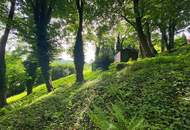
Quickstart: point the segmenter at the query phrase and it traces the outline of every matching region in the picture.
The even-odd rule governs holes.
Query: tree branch
[[[135,23],[127,18],[127,17],[121,14],[121,17],[125,19],[125,21],[126,21],[134,27],[135,27]]]

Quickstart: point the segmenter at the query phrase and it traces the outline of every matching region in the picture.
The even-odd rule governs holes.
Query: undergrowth
[[[110,130],[190,130],[190,116],[190,61],[189,59],[190,55],[190,46],[186,46],[169,53],[165,53],[154,58],[148,59],[143,59],[123,66],[115,69],[116,65],[112,65],[110,70],[105,72],[88,72],[86,75],[86,83],[79,85],[74,83],[75,80],[74,75],[54,81],[55,91],[49,94],[46,94],[45,87],[44,85],[39,86],[34,89],[34,93],[30,96],[26,96],[25,93],[12,97],[7,101],[11,104],[0,110],[1,115],[0,124],[0,129],[10,129],[19,130],[23,129],[32,130],[53,129],[57,130],[66,129],[76,129],[91,130],[95,129]]]

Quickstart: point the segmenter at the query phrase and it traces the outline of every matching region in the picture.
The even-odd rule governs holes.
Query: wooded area
[[[190,114],[189,90],[190,80],[189,82],[190,66],[188,59],[190,39],[190,0],[0,0],[0,108],[0,118],[2,115],[2,120],[0,120],[0,129],[42,129],[110,129],[117,130],[158,129],[184,130],[189,129],[190,117],[187,115]],[[50,125],[37,126],[35,125],[28,126],[25,124],[16,126],[7,120],[9,116],[12,117],[11,112],[18,114],[20,110],[30,110],[30,105],[35,108],[40,109],[36,104],[46,100],[52,103],[61,103],[57,107],[52,110],[49,106],[53,105],[47,103],[46,107],[50,114],[62,111],[64,107],[71,107],[71,109],[65,109],[63,113],[59,113],[58,117],[55,121],[51,115]],[[54,101],[46,99],[37,99],[41,96],[48,95],[63,95]],[[75,121],[75,117],[66,118],[64,114],[69,114],[75,116],[74,110],[80,111],[80,116]],[[64,53],[72,57],[71,61],[60,57]],[[86,60],[88,54],[92,60],[87,63]],[[21,103],[21,105],[15,107],[11,107],[17,103]],[[45,84],[46,90],[42,88],[41,84]],[[58,119],[60,119],[59,125],[55,126]],[[31,122],[33,122],[35,117],[31,117]],[[40,100],[33,103],[32,100]],[[89,44],[95,48],[88,47]],[[92,53],[87,53],[88,49]],[[79,100],[74,95],[78,95]],[[84,97],[84,105],[82,102]],[[62,104],[60,100],[64,100]],[[171,113],[175,113],[173,117]]]

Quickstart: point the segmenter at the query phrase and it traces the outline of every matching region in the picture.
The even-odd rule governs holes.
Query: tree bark
[[[33,59],[32,60],[33,56],[32,58],[33,55],[30,55],[30,56],[27,60],[23,62],[25,67],[25,70],[27,74],[27,78],[28,77],[26,81],[27,95],[30,95],[31,94],[33,90],[33,86],[34,86],[37,74],[37,72],[36,74],[37,68],[38,66],[36,62],[32,61]]]
[[[150,26],[150,23],[147,21],[145,24],[145,28],[147,39],[148,45],[151,50],[151,51],[153,54],[157,54],[157,52],[152,43],[152,38]]]
[[[168,36],[167,38],[166,28],[160,27],[161,35],[161,52],[164,52],[166,47],[168,44]]]
[[[116,53],[122,50],[123,48],[122,42],[121,41],[120,34],[118,34],[117,38],[116,49]]]
[[[53,88],[51,76],[49,63],[50,61],[50,57],[49,50],[51,47],[49,42],[48,41],[48,34],[47,30],[49,22],[50,22],[51,14],[52,7],[50,5],[48,9],[48,7],[47,0],[43,0],[39,1],[35,1],[38,2],[34,5],[36,5],[33,10],[34,10],[34,19],[36,26],[36,33],[37,41],[36,39],[37,45],[37,55],[39,63],[42,73],[46,86],[48,92],[54,91],[53,90]]]
[[[143,50],[141,44],[139,46],[140,54],[141,58],[145,58]]]
[[[137,33],[139,38],[140,44],[142,50],[141,50],[143,54],[144,57],[153,57],[156,55],[153,53],[152,52],[147,41],[148,41],[145,34],[144,35],[142,24],[141,18],[139,10],[139,0],[133,0],[134,7],[135,19],[135,25]]]
[[[175,47],[174,39],[175,31],[175,23],[172,19],[169,23],[168,33],[169,39],[169,43],[167,44],[169,44],[167,48],[168,52],[169,51]]]
[[[7,88],[6,79],[7,81],[6,76],[6,68],[5,55],[5,51],[7,42],[11,28],[11,22],[13,21],[14,11],[15,13],[15,8],[16,0],[12,0],[11,3],[11,5],[10,10],[8,15],[8,19],[5,30],[0,42],[0,107],[2,107],[6,105],[6,90]]]
[[[77,34],[76,41],[74,48],[74,61],[76,72],[76,82],[82,83],[84,80],[83,70],[84,68],[84,58],[83,43],[82,33],[83,29],[83,11],[84,5],[83,0],[76,0],[77,12],[78,10],[79,18],[79,25]]]
[[[96,60],[99,55],[100,51],[100,46],[98,45],[96,45],[95,58]]]
[[[28,95],[32,94],[33,88],[33,81],[32,80],[28,80],[27,83],[27,95]]]

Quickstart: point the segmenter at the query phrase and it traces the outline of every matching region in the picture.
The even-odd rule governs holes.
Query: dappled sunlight
[[[190,130],[190,31],[190,0],[107,0],[0,0],[0,130]]]

